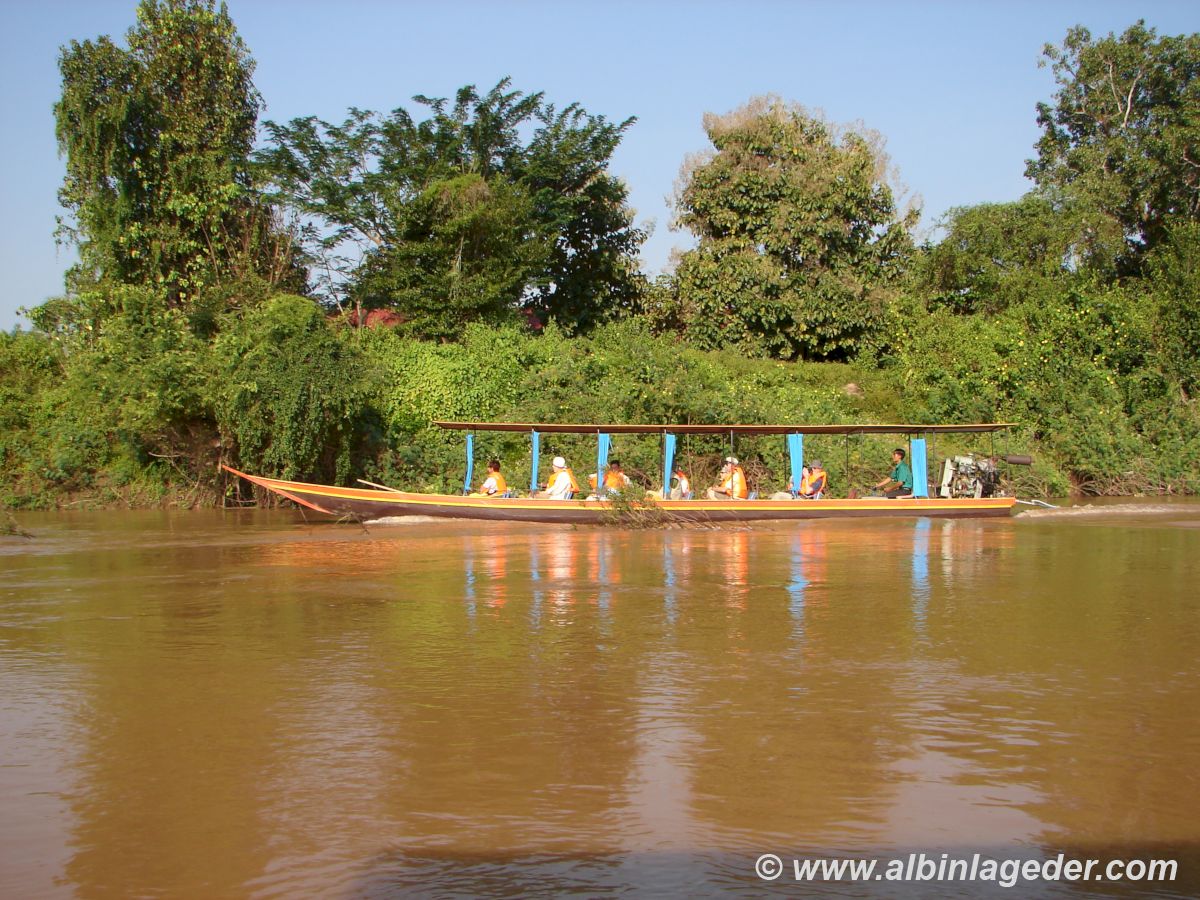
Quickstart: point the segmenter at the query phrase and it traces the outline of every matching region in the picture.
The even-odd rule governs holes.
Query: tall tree
[[[170,306],[188,306],[206,289],[255,273],[275,282],[293,273],[291,250],[269,208],[260,203],[252,188],[249,162],[261,100],[251,81],[254,65],[225,7],[210,0],[142,0],[124,49],[107,37],[69,44],[61,53],[62,97],[55,107],[57,139],[68,169],[59,197],[74,219],[62,225],[61,236],[79,243],[81,263],[69,276],[71,289],[84,290],[103,281],[149,286],[161,290]]]
[[[354,109],[340,126],[311,117],[266,126],[272,142],[257,158],[275,187],[274,197],[315,223],[308,233],[331,300],[347,298],[366,306],[394,308],[405,315],[413,331],[433,338],[455,335],[470,319],[497,320],[524,310],[558,318],[568,329],[585,329],[627,306],[638,286],[631,260],[644,236],[632,225],[624,186],[607,172],[608,163],[631,119],[615,125],[574,105],[558,112],[539,94],[524,95],[505,79],[481,96],[472,85],[459,90],[454,99],[414,97],[430,114],[419,120],[401,107],[385,115]]]
[[[682,255],[677,271],[680,317],[690,338],[703,347],[737,346],[747,352],[781,358],[843,358],[859,350],[880,326],[888,288],[911,244],[908,232],[918,213],[898,214],[879,137],[865,130],[839,129],[799,107],[771,97],[758,98],[724,116],[705,115],[704,126],[714,151],[686,162],[676,191],[677,220],[699,237],[699,247]]]
[[[957,312],[994,314],[1022,300],[1032,290],[1056,286],[1061,291],[1063,279],[1082,271],[1109,278],[1113,261],[1119,255],[1124,239],[1115,221],[1090,207],[1057,202],[1040,192],[1031,192],[1016,202],[988,203],[951,209],[942,221],[947,233],[941,241],[918,255],[912,268],[916,283],[934,304]]]
[[[1061,47],[1047,45],[1043,51],[1059,86],[1052,103],[1038,104],[1038,121],[1044,132],[1036,147],[1038,156],[1027,163],[1027,174],[1041,185],[1069,194],[1112,217],[1123,228],[1128,242],[1125,262],[1132,267],[1162,240],[1173,220],[1196,220],[1200,212],[1200,34],[1160,37],[1140,20],[1118,37],[1113,34],[1096,41],[1082,25],[1069,30]]]

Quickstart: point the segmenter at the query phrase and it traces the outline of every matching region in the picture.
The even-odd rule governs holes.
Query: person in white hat
[[[544,499],[567,500],[571,499],[572,495],[580,490],[573,474],[567,466],[564,457],[556,456],[552,462],[554,473],[548,483],[545,491],[539,492],[536,496]]]
[[[707,490],[706,495],[707,499],[727,500],[747,500],[748,494],[746,478],[737,458],[731,456],[726,458],[721,471],[721,481]]]

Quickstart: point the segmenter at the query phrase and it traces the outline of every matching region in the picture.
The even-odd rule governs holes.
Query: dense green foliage
[[[1038,121],[1043,130],[1036,159],[1029,161],[1027,173],[1042,186],[1054,188],[1112,218],[1125,233],[1127,268],[1162,241],[1173,221],[1196,218],[1200,211],[1200,82],[1200,34],[1160,37],[1140,21],[1120,35],[1094,40],[1086,27],[1071,28],[1062,46],[1044,48],[1059,86],[1054,102],[1038,104]]]
[[[361,440],[366,422],[366,360],[346,335],[330,329],[320,308],[308,298],[280,295],[225,331],[215,343],[215,381],[219,386],[215,401],[215,419],[227,457],[258,471],[273,471],[293,480],[347,480],[352,470],[352,453]]]
[[[443,490],[461,487],[463,436],[428,426],[432,419],[535,421],[695,422],[710,421],[852,421],[863,412],[860,400],[842,388],[857,372],[839,364],[786,364],[697,350],[670,336],[655,336],[634,320],[602,330],[590,337],[570,337],[555,328],[536,338],[516,329],[498,331],[473,325],[459,344],[431,344],[380,331],[365,336],[364,350],[384,366],[377,400],[396,453],[379,458],[377,475],[394,486]],[[475,437],[478,457],[500,456],[511,484],[529,486],[529,435],[481,433]],[[659,487],[659,437],[614,436],[613,452],[645,487]],[[783,440],[755,439],[740,440],[736,451],[753,461],[751,471],[766,490],[787,480]],[[594,467],[596,448],[593,436],[543,434],[540,479],[545,480],[549,458],[561,452],[580,474]],[[691,438],[681,443],[681,462],[701,479],[714,477],[721,457],[728,452],[727,440]],[[871,376],[875,403],[886,402],[890,390],[878,376]],[[842,455],[841,439],[826,448]],[[845,469],[840,462],[832,467],[839,476]]]
[[[224,6],[215,8],[212,0],[144,0],[137,9],[138,24],[128,32],[126,50],[105,37],[64,47],[60,63],[64,93],[55,107],[57,139],[68,169],[59,199],[73,215],[73,225],[64,224],[60,235],[79,244],[81,263],[69,276],[69,286],[87,302],[59,307],[60,321],[92,324],[112,312],[120,300],[112,290],[118,285],[138,285],[158,291],[169,306],[202,309],[215,296],[232,301],[229,286],[257,280],[273,286],[285,280],[302,287],[287,236],[279,232],[275,218],[253,190],[249,162],[261,100],[252,83],[253,63]]]
[[[631,119],[616,125],[573,104],[559,112],[539,94],[523,95],[504,80],[482,96],[471,86],[462,88],[453,101],[417,96],[414,101],[430,110],[429,118],[418,120],[401,107],[384,116],[355,109],[341,126],[308,116],[283,125],[267,123],[271,144],[258,154],[259,167],[274,185],[274,200],[325,225],[309,232],[312,253],[325,260],[336,279],[326,284],[335,300],[344,295],[361,307],[394,309],[404,316],[407,332],[427,338],[454,338],[469,321],[516,321],[521,312],[554,318],[570,330],[584,330],[629,310],[640,286],[632,258],[642,239],[625,204],[627,189],[605,169]],[[346,250],[356,247],[359,255],[346,257]]]
[[[453,101],[416,97],[428,117],[355,111],[338,127],[312,118],[269,126],[270,143],[250,158],[259,100],[250,81],[252,63],[225,10],[206,0],[144,0],[125,50],[104,37],[65,48],[56,125],[68,168],[62,193],[82,255],[63,296],[29,313],[36,330],[0,336],[0,504],[244,502],[249,492],[217,464],[306,480],[351,483],[356,476],[422,491],[461,488],[463,436],[431,427],[432,420],[691,422],[1018,421],[1014,446],[1039,458],[1018,484],[1022,492],[1200,492],[1200,223],[1197,219],[1196,36],[1161,38],[1141,25],[1095,42],[1080,28],[1049,53],[1059,85],[1054,104],[1041,105],[1035,191],[1016,201],[951,210],[940,241],[915,248],[889,185],[880,141],[864,129],[841,130],[783,101],[759,101],[704,122],[714,150],[686,164],[677,195],[679,221],[700,238],[673,275],[647,281],[633,259],[642,236],[632,225],[624,188],[606,168],[631,119],[619,124],[498,85],[482,96],[468,86]],[[824,459],[835,494],[876,481],[887,469],[889,441],[815,437],[805,450]],[[753,489],[769,493],[789,478],[782,440],[758,437],[736,443]],[[527,435],[478,434],[477,461],[498,455],[511,485],[525,487],[530,477]],[[612,449],[641,487],[659,488],[659,438],[618,436]],[[699,489],[713,478],[728,441],[684,439],[678,457]],[[281,210],[307,218],[308,262],[335,277],[310,297]],[[582,477],[594,465],[594,438],[543,435],[543,460],[561,452]],[[365,329],[330,309],[330,300],[400,313],[399,324]],[[937,454],[992,448],[963,436],[938,441]]]
[[[683,255],[678,272],[678,304],[685,333],[701,347],[734,347],[751,354],[784,358],[845,358],[864,347],[881,325],[889,287],[895,281],[910,245],[907,230],[915,221],[916,211],[900,218],[885,177],[886,161],[876,139],[861,130],[841,132],[797,107],[766,97],[723,116],[705,116],[705,130],[716,152],[685,167],[678,199],[679,222],[699,236],[699,247]]]
[[[1073,272],[1085,271],[1104,277],[1112,274],[1113,245],[1120,246],[1121,233],[1110,228],[1107,234],[1098,227],[1108,223],[1101,217],[1088,215],[1076,207],[1059,205],[1041,194],[1030,194],[1016,202],[983,204],[951,210],[946,217],[944,238],[914,260],[913,273],[929,294],[930,303],[959,313],[995,315],[1033,293],[1054,285],[1065,286]]]
[[[1200,388],[1200,223],[1193,222],[1174,228],[1150,257],[1150,284],[1154,299],[1158,342],[1161,348],[1163,369],[1167,375],[1178,383],[1185,396],[1194,396]]]

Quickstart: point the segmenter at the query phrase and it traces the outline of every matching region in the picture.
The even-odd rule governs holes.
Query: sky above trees
[[[350,106],[371,109],[413,108],[412,95],[449,96],[467,82],[486,89],[508,74],[519,91],[542,92],[561,107],[574,101],[615,121],[637,116],[613,158],[610,171],[627,181],[638,223],[654,226],[643,252],[643,268],[652,275],[668,266],[672,249],[692,246],[688,233],[670,230],[669,196],[685,156],[707,148],[702,119],[705,112],[726,113],[756,95],[769,94],[822,111],[834,122],[859,121],[883,134],[900,182],[923,201],[922,229],[931,230],[945,211],[953,206],[1018,199],[1030,186],[1023,173],[1039,135],[1036,106],[1055,90],[1049,69],[1037,67],[1044,43],[1061,43],[1069,26],[1083,23],[1097,36],[1124,29],[1140,17],[1164,35],[1200,30],[1200,16],[1189,3],[1009,3],[1005,4],[659,3],[393,4],[355,0],[340,4],[275,0],[230,0],[229,11],[257,64],[254,79],[268,106],[262,118],[280,121],[311,114],[339,122]],[[0,100],[6,136],[0,147],[0,257],[7,280],[0,301],[0,329],[23,323],[15,311],[62,292],[62,274],[74,260],[72,251],[56,248],[53,235],[64,165],[55,148],[52,106],[61,93],[57,60],[62,44],[106,34],[120,41],[134,20],[134,0],[74,1],[5,5],[0,30]]]

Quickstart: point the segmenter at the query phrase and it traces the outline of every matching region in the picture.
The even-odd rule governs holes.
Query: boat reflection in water
[[[13,896],[153,894],[168,896],[633,893],[664,896],[760,891],[752,866],[757,853],[887,856],[912,851],[1024,856],[1179,856],[1198,846],[1200,709],[1200,618],[1191,597],[1200,574],[1200,529],[1086,527],[1049,520],[850,520],[744,530],[630,531],[437,522],[362,529],[306,527],[269,515],[232,535],[227,520],[113,531],[102,522],[4,557],[0,713],[6,821],[40,822],[19,847],[0,841],[0,865]],[[961,896],[963,884],[923,885],[921,895]],[[1180,896],[1196,895],[1195,881],[1174,886]]]

